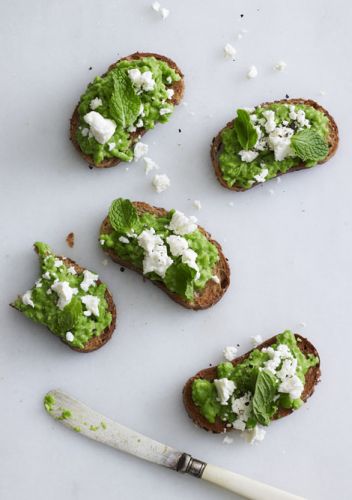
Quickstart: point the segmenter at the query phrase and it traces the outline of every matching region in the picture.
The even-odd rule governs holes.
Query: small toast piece
[[[207,431],[218,433],[229,432],[230,428],[226,427],[226,423],[218,418],[214,423],[210,423],[200,412],[200,408],[194,404],[192,397],[192,387],[193,381],[200,378],[212,381],[217,378],[217,366],[214,366],[200,371],[186,382],[183,391],[183,400],[185,408],[189,416],[197,426]],[[320,368],[320,359],[317,365],[309,368],[305,376],[305,386],[301,398],[305,402],[313,393],[317,384],[320,380],[321,373]],[[305,338],[298,334],[295,334],[298,346],[305,356],[310,354],[319,358],[316,348]],[[292,413],[292,409],[279,408],[276,414],[273,418],[275,420],[286,416]],[[277,342],[277,337],[274,336],[256,347],[255,349],[260,349],[268,347]],[[233,360],[232,363],[234,366],[244,361],[253,350]]]
[[[186,308],[194,310],[199,310],[209,308],[218,302],[223,296],[230,284],[230,269],[228,264],[228,260],[223,253],[221,245],[216,241],[212,239],[210,234],[204,229],[198,226],[198,230],[202,232],[210,242],[217,247],[219,254],[219,260],[214,269],[214,276],[219,277],[219,284],[210,279],[202,290],[196,292],[193,301],[188,301],[171,291],[162,283],[154,280],[150,280],[162,290],[174,301]],[[138,214],[150,213],[156,216],[164,216],[168,213],[165,209],[152,206],[143,202],[132,202]],[[111,257],[111,259],[120,265],[137,272],[143,275],[143,271],[130,263],[120,258],[112,249],[103,248],[105,253]],[[108,234],[113,230],[107,216],[103,222],[100,229],[100,234]]]
[[[74,347],[67,342],[60,338],[62,342],[73,350],[79,352],[86,353],[94,351],[100,348],[108,342],[112,336],[114,332],[116,325],[116,320],[117,316],[116,307],[112,295],[108,289],[106,289],[105,294],[105,299],[108,305],[108,310],[112,316],[112,320],[109,326],[102,331],[99,336],[92,337],[83,348]],[[56,256],[56,258],[62,260],[66,266],[73,266],[77,274],[81,273],[86,269],[79,265],[71,259],[63,256]],[[14,302],[9,305],[17,310]],[[98,286],[102,283],[99,279],[96,282]],[[35,250],[38,254],[36,247]]]
[[[329,153],[324,159],[318,162],[318,164],[323,164],[333,157],[338,147],[339,139],[338,128],[335,121],[328,111],[315,101],[308,99],[297,98],[293,99],[286,99],[263,103],[259,106],[264,107],[271,104],[287,104],[289,105],[302,104],[313,107],[328,116],[330,128],[328,137],[329,147]],[[219,157],[222,147],[222,142],[221,135],[224,130],[233,126],[234,120],[231,120],[213,139],[211,147],[211,159],[215,174],[218,180],[222,186],[230,190],[239,192],[242,191],[246,191],[261,183],[255,182],[251,187],[245,188],[234,185],[230,187],[223,178],[219,161]],[[306,169],[307,167],[303,163],[288,170],[286,173]],[[280,173],[276,177],[286,174]]]
[[[184,76],[182,72],[175,62],[165,56],[154,53],[149,53],[137,52],[135,53],[120,59],[108,67],[110,68],[102,75],[103,77],[121,61],[128,60],[128,61],[142,59],[148,57],[153,57],[158,60],[163,61],[166,63],[180,75],[181,79],[170,86],[170,89],[174,89],[174,93],[170,101],[173,105],[178,105],[183,97],[184,91]],[[79,125],[79,111],[78,113],[79,102],[74,111],[70,121],[70,139],[76,149],[84,160],[88,162],[92,166],[99,168],[107,168],[115,166],[124,161],[117,158],[107,158],[97,165],[91,156],[84,153],[81,149],[76,138],[77,129]],[[139,138],[145,134],[148,130],[144,128],[139,128],[136,131],[131,133],[132,145],[138,142]]]

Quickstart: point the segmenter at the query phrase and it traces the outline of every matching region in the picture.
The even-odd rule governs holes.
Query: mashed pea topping
[[[119,199],[113,202],[109,211],[109,220],[113,230],[107,234],[100,234],[100,244],[107,249],[111,249],[122,259],[127,261],[137,268],[142,270],[149,279],[162,282],[171,291],[189,301],[193,299],[195,292],[202,290],[208,281],[213,278],[214,268],[219,259],[218,249],[199,230],[194,217],[187,217],[179,211],[171,210],[164,216],[156,216],[150,213],[138,214],[133,204],[129,200]]]
[[[166,123],[175,108],[171,101],[173,94],[172,84],[180,79],[180,75],[165,62],[152,57],[146,57],[141,59],[120,61],[102,77],[96,77],[81,97],[78,108],[79,122],[76,137],[78,144],[83,152],[92,156],[97,165],[105,159],[114,158],[130,162],[133,158],[133,143],[131,134],[141,129],[152,129],[157,122]]]
[[[302,164],[309,169],[327,156],[329,151],[328,141],[329,127],[329,119],[324,113],[307,104],[295,104],[274,103],[247,110],[239,110],[232,126],[223,130],[221,137],[223,148],[219,157],[219,163],[223,178],[229,187],[236,186],[246,190],[256,183],[261,183],[286,172],[290,169]]]
[[[269,347],[253,350],[248,357],[241,363],[234,365],[230,362],[221,363],[217,367],[217,378],[213,381],[198,378],[192,384],[192,399],[199,408],[201,413],[211,424],[218,418],[232,428],[242,431],[256,429],[258,425],[267,426],[280,408],[293,409],[298,409],[302,404],[301,396],[303,392],[305,383],[305,376],[309,368],[319,364],[319,359],[311,355],[305,356],[299,348],[299,341],[292,332],[288,330],[277,336],[276,342]]]
[[[63,260],[55,256],[48,245],[38,242],[34,244],[40,258],[41,275],[32,288],[27,291],[14,302],[13,306],[22,312],[29,318],[36,322],[46,325],[51,331],[67,344],[79,348],[83,348],[91,338],[98,336],[111,324],[112,316],[108,309],[108,305],[105,297],[106,285],[102,283],[97,283],[98,275],[86,270],[82,272],[77,272],[74,266],[66,264]]]

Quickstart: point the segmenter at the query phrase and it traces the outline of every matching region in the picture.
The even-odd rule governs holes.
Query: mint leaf
[[[316,131],[309,129],[305,129],[299,132],[298,132],[292,136],[291,141],[291,146],[294,151],[298,157],[305,161],[311,160],[313,161],[317,161],[325,158],[328,153],[329,149],[328,145],[320,135]]]
[[[249,150],[257,143],[258,135],[250,119],[249,113],[247,111],[239,109],[237,112],[237,117],[234,121],[234,128],[237,134],[238,139],[241,146],[244,150]]]
[[[263,425],[268,425],[272,417],[276,410],[276,407],[273,403],[273,399],[276,394],[277,382],[275,376],[268,371],[262,370],[258,374],[252,404],[253,413],[258,422]]]
[[[109,210],[109,219],[112,226],[114,230],[120,233],[124,233],[130,229],[138,220],[138,215],[136,210],[132,203],[127,199],[118,198],[112,202],[111,206]]]
[[[169,267],[166,273],[164,280],[165,285],[172,291],[184,298],[188,300],[192,300],[194,293],[194,278],[196,274],[196,270],[183,263],[174,264]]]
[[[141,98],[136,94],[131,81],[127,74],[121,69],[116,70],[112,71],[113,91],[110,100],[109,110],[114,121],[121,127],[125,129],[132,125],[138,117],[141,105]]]
[[[34,246],[37,252],[40,256],[45,256],[52,253],[51,248],[47,244],[40,242],[36,242],[35,241]]]
[[[58,317],[58,326],[61,332],[66,332],[73,328],[77,322],[78,318],[82,315],[82,306],[81,301],[77,297],[73,297],[70,303],[65,306],[61,313]]]

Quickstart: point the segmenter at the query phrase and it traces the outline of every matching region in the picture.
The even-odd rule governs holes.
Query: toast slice
[[[117,315],[116,308],[111,292],[106,288],[105,295],[105,299],[108,306],[108,310],[111,314],[112,318],[110,325],[101,332],[99,336],[92,337],[84,346],[83,348],[73,346],[68,342],[59,337],[62,342],[73,350],[79,352],[86,353],[94,351],[100,348],[108,342],[112,336],[114,332],[116,325],[116,321]],[[63,261],[65,265],[69,267],[72,266],[75,270],[77,274],[83,273],[85,269],[79,265],[71,259],[63,256],[54,256],[58,259]],[[16,306],[15,301],[9,305],[14,308],[19,310]],[[103,283],[98,279],[96,282],[97,286]],[[38,253],[37,247],[34,247],[36,252]],[[18,298],[20,299],[20,295]]]
[[[295,98],[297,99],[286,99],[263,103],[260,107],[264,107],[270,104],[287,104],[289,105],[302,104],[313,107],[328,117],[329,121],[329,132],[328,137],[329,151],[327,156],[322,160],[317,163],[319,164],[323,164],[333,157],[338,147],[339,139],[338,128],[335,121],[328,111],[316,102],[309,99]],[[219,160],[219,156],[222,150],[222,142],[221,135],[224,130],[228,128],[232,128],[234,120],[231,120],[213,139],[211,147],[211,159],[215,174],[218,180],[222,186],[233,191],[247,191],[260,183],[256,182],[250,187],[246,188],[235,185],[229,186],[222,176]],[[286,173],[302,170],[308,168],[302,163],[290,169]],[[283,173],[279,173],[277,176],[285,175]]]
[[[186,382],[183,391],[183,400],[185,408],[189,416],[197,426],[207,431],[218,433],[228,432],[230,429],[226,427],[226,423],[218,418],[214,423],[210,423],[200,412],[199,407],[194,404],[192,397],[192,387],[193,381],[200,378],[212,381],[217,378],[217,367],[215,366],[200,371]],[[317,365],[309,368],[305,376],[305,384],[301,399],[305,402],[313,393],[317,384],[320,380],[321,373],[320,368],[320,360]],[[305,338],[298,334],[295,334],[298,346],[305,356],[310,354],[319,358],[316,348]],[[273,419],[275,420],[291,414],[294,410],[281,408],[279,409]],[[276,335],[256,347],[259,350],[263,348],[268,347],[277,342]],[[234,366],[244,361],[253,350],[233,360],[232,363]]]
[[[168,66],[175,70],[181,78],[179,81],[173,83],[169,88],[175,91],[170,101],[173,105],[178,105],[183,97],[184,91],[184,75],[180,69],[174,61],[162,55],[151,53],[137,52],[135,53],[120,59],[111,65],[110,65],[108,69],[102,76],[103,78],[110,71],[120,62],[127,59],[129,61],[141,59],[148,57],[153,57],[159,61],[163,61],[168,64]],[[97,165],[91,156],[84,153],[77,142],[76,135],[79,124],[79,111],[78,113],[79,102],[76,106],[70,121],[70,139],[76,149],[84,160],[89,163],[89,165],[99,168],[107,168],[115,166],[124,161],[117,158],[107,158]],[[143,136],[148,130],[144,128],[138,128],[136,131],[131,133],[131,145],[137,143],[141,136]]]
[[[213,271],[214,276],[218,276],[219,283],[209,279],[204,288],[198,292],[196,292],[193,301],[188,301],[172,292],[161,282],[151,280],[154,284],[162,290],[173,300],[187,309],[198,310],[209,308],[218,302],[222,297],[228,288],[230,283],[230,269],[228,264],[228,260],[223,253],[221,245],[216,241],[212,239],[210,234],[204,229],[198,226],[199,231],[201,231],[210,242],[216,246],[219,254],[219,259]],[[156,216],[164,216],[168,213],[165,209],[152,206],[143,202],[132,202],[138,214],[150,213]],[[143,276],[142,269],[138,268],[129,262],[122,259],[111,249],[103,248],[104,252],[114,261],[120,265],[135,271]],[[100,234],[108,234],[113,230],[108,217],[106,217],[103,222],[100,229]]]

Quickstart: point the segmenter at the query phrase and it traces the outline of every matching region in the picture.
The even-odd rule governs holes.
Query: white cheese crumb
[[[224,47],[224,52],[225,58],[234,58],[237,52],[235,48],[229,43],[227,43]]]
[[[42,281],[43,280],[39,279],[35,282],[35,287],[37,288],[41,288],[42,286]]]
[[[261,335],[255,335],[257,336],[253,336],[252,335],[251,340],[253,347],[256,347],[263,342],[263,339]]]
[[[167,98],[170,99],[172,98],[174,94],[174,90],[172,89],[168,89],[166,90],[167,96]]]
[[[145,157],[143,158],[144,162],[145,166],[144,165],[145,170],[145,174],[148,175],[150,171],[154,170],[154,169],[158,170],[159,169],[159,165],[150,158],[149,157]]]
[[[134,160],[137,161],[148,153],[149,147],[147,144],[141,142],[137,142],[134,147]]]
[[[223,440],[223,444],[225,444],[229,445],[233,443],[234,441],[234,439],[228,436],[225,436]]]
[[[244,431],[246,427],[246,421],[248,420],[250,413],[250,408],[251,394],[248,392],[241,397],[236,399],[233,398],[232,403],[232,411],[236,414],[237,418],[233,423],[233,428],[239,430]]]
[[[166,8],[161,8],[160,12],[163,20],[165,20],[169,15],[170,14],[170,10]]]
[[[248,163],[253,161],[257,157],[259,153],[255,151],[246,150],[242,150],[238,153],[241,158],[241,161]]]
[[[173,260],[167,255],[167,249],[159,235],[155,234],[154,227],[143,231],[138,237],[138,243],[145,251],[143,262],[143,274],[154,272],[164,279],[167,269],[173,264]]]
[[[253,444],[257,441],[259,442],[263,441],[264,437],[265,437],[266,431],[262,426],[257,425],[252,429],[247,431],[244,435],[245,439],[251,444]]]
[[[32,292],[30,289],[23,294],[21,298],[22,302],[24,305],[28,305],[32,307],[33,308],[35,307],[32,298]]]
[[[219,400],[221,405],[226,405],[228,401],[232,395],[236,387],[235,383],[233,381],[226,378],[222,378],[220,379],[216,379],[214,380],[214,384],[216,388]]]
[[[47,295],[51,295],[52,294],[52,290],[49,288],[46,293]]]
[[[247,73],[247,78],[250,79],[256,78],[258,75],[258,71],[256,67],[257,66],[252,65],[249,69]]]
[[[159,112],[160,116],[161,116],[172,113],[172,110],[169,108],[161,108]]]
[[[164,191],[170,187],[171,183],[170,179],[169,178],[166,174],[156,174],[152,180],[152,184],[154,188],[157,193],[160,193]]]
[[[133,68],[128,71],[128,75],[137,90],[144,91],[150,91],[154,89],[155,85],[155,81],[151,71],[146,71],[142,73],[138,68]]]
[[[68,269],[68,273],[70,273],[72,275],[76,275],[77,273],[74,267],[75,266],[70,266]]]
[[[88,136],[89,132],[89,129],[87,128],[83,128],[81,131],[82,136],[84,137]]]
[[[140,118],[136,123],[136,128],[140,128],[144,126],[144,123],[142,119]]]
[[[83,273],[84,278],[80,285],[81,289],[87,292],[90,286],[96,286],[96,282],[98,279],[98,275],[93,273],[88,270],[84,270]]]
[[[220,279],[217,275],[213,275],[211,278],[211,280],[217,284],[220,284]]]
[[[86,311],[83,313],[87,316],[89,316],[92,314],[96,316],[97,317],[99,317],[99,306],[100,300],[98,297],[91,295],[87,295],[82,297],[81,298],[82,303],[86,306]],[[88,313],[90,314],[85,314]]]
[[[188,243],[188,241],[184,238],[180,236],[176,235],[171,235],[166,238],[166,242],[167,242],[170,248],[170,251],[173,256],[181,256],[184,252],[186,250],[189,248]]]
[[[113,142],[111,143],[109,143],[108,146],[109,151],[112,151],[116,146],[117,145]]]
[[[234,202],[230,201],[229,204],[229,206],[233,207],[234,206]]]
[[[90,131],[95,139],[99,144],[105,144],[114,134],[116,129],[116,125],[114,121],[105,118],[99,113],[95,111],[91,111],[84,116],[84,120],[90,127]]]
[[[58,259],[54,261],[54,266],[58,268],[62,266],[63,265],[63,261],[59,259]]]
[[[72,332],[68,331],[66,334],[66,339],[68,342],[72,342],[74,339],[74,334],[73,336]]]
[[[152,6],[151,6],[154,11],[159,12],[161,7],[160,3],[157,1],[156,1],[152,3]]]
[[[238,350],[235,346],[228,346],[224,348],[223,353],[224,357],[226,360],[231,362],[232,361],[236,358],[236,354]]]
[[[103,104],[101,99],[97,97],[90,101],[90,109],[93,110],[97,109],[97,108]]]
[[[193,203],[193,207],[197,209],[197,210],[201,210],[202,206],[200,200],[194,200]]]
[[[171,85],[172,83],[172,77],[170,76],[169,75],[166,79],[167,84]]]
[[[269,172],[268,169],[264,168],[263,168],[260,174],[255,175],[254,178],[258,183],[262,183],[265,182],[267,176]]]
[[[298,399],[301,395],[303,391],[304,387],[304,385],[300,379],[297,375],[293,375],[293,376],[285,378],[281,383],[278,388],[278,392],[284,393],[288,393],[290,397],[291,401],[292,400]]]
[[[58,281],[52,285],[51,288],[58,296],[58,298],[57,307],[61,310],[63,310],[65,306],[69,304],[71,301],[72,297],[78,293],[78,292],[77,288],[71,288],[68,282],[64,281],[62,282]]]
[[[302,328],[306,327],[306,322],[303,322],[303,321],[299,323],[299,326],[304,327]]]
[[[137,130],[135,126],[133,125],[132,125],[128,127],[127,131],[131,133],[135,132]]]
[[[197,253],[193,250],[188,248],[183,253],[181,258],[182,262],[183,263],[196,270],[196,274],[194,278],[197,282],[200,276],[199,268],[196,262],[197,257]]]
[[[285,70],[287,66],[287,63],[283,61],[279,61],[278,63],[273,66],[273,69],[277,71],[281,71],[280,72]]]
[[[197,228],[197,220],[194,216],[189,217],[185,216],[182,212],[176,210],[173,215],[170,222],[169,227],[175,234],[182,235],[188,234],[194,232]]]
[[[100,244],[101,246],[105,245],[105,240],[101,239],[100,240]]]
[[[320,90],[319,94],[320,92],[320,95],[324,96],[328,93],[324,90]]]
[[[128,244],[129,242],[128,238],[124,237],[125,236],[120,236],[118,239],[121,243]]]

